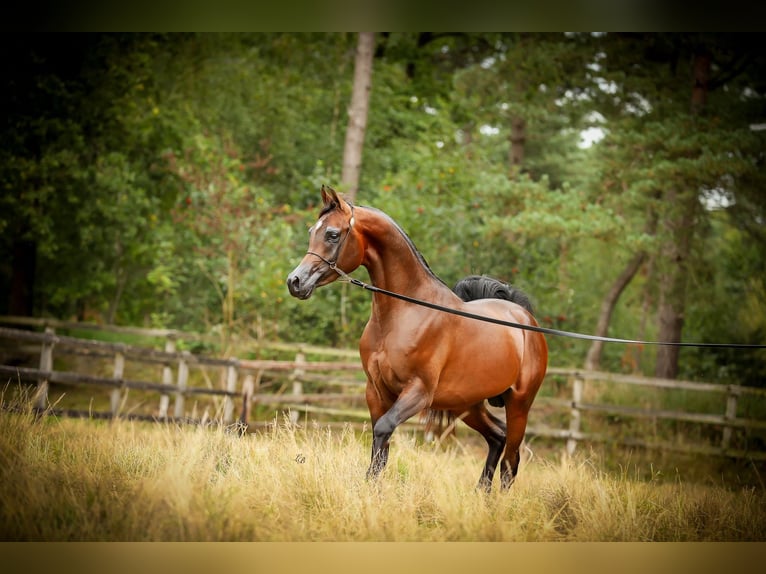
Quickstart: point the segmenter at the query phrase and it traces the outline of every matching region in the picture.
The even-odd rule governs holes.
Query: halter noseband
[[[347,239],[351,232],[355,222],[354,213],[354,206],[350,203],[348,204],[351,209],[351,216],[346,234],[338,245],[332,260],[329,260],[317,253],[310,250],[306,251],[308,255],[312,255],[317,257],[329,266],[334,271],[343,278],[348,277],[346,273],[341,269],[337,267],[337,263],[341,254],[342,249],[344,246]]]

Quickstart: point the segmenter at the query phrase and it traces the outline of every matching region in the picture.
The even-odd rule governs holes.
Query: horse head
[[[291,295],[300,299],[308,299],[316,288],[334,282],[340,275],[338,270],[348,273],[354,271],[362,262],[364,251],[358,233],[354,228],[354,206],[345,200],[331,187],[322,185],[321,191],[323,206],[316,222],[309,230],[309,244],[307,252],[300,263],[287,277],[287,285]]]

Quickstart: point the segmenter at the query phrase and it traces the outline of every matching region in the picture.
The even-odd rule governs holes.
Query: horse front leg
[[[370,414],[373,433],[378,421],[383,416],[393,403],[385,401],[372,380],[368,377],[366,389],[366,400]],[[373,440],[371,456],[371,462],[366,474],[366,479],[374,478],[386,464],[388,456],[388,445],[382,447]]]
[[[368,405],[370,409],[373,422],[373,440],[371,462],[367,472],[367,479],[375,479],[387,464],[390,439],[396,427],[428,406],[430,399],[426,391],[426,387],[419,378],[408,384],[390,408],[376,420],[368,395]]]
[[[377,477],[386,465],[388,460],[389,447],[389,443],[387,442],[381,445],[374,440],[373,442],[371,458],[371,462],[366,473],[366,480],[376,479]]]

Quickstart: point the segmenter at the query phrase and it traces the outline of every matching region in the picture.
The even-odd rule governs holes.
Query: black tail
[[[438,441],[445,437],[452,437],[456,436],[454,421],[456,416],[450,412],[438,411],[431,409],[425,409],[421,414],[421,422],[425,424],[424,433],[424,440],[428,443]]]
[[[532,303],[529,298],[524,292],[498,280],[490,277],[484,276],[472,275],[458,281],[453,290],[463,301],[469,301],[488,298],[504,299],[515,303],[521,306],[534,315]]]
[[[532,303],[527,295],[521,291],[496,279],[485,276],[472,275],[458,281],[453,290],[463,301],[470,301],[480,299],[492,298],[508,300],[519,305],[534,315]],[[502,394],[488,399],[489,404],[496,407],[504,407],[504,400]]]

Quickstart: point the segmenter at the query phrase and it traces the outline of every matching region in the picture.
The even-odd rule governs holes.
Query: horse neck
[[[414,297],[420,297],[433,300],[446,292],[451,295],[451,291],[429,270],[418,255],[414,246],[392,220],[381,212],[365,209],[364,214],[359,220],[363,227],[363,234],[365,242],[365,256],[363,264],[367,269],[373,285],[379,288]],[[397,300],[376,294],[375,300],[380,304],[397,304]]]

